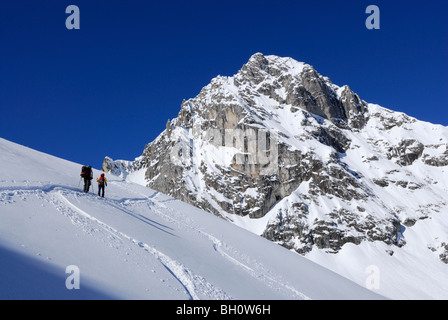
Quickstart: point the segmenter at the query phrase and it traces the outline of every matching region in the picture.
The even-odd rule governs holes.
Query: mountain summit
[[[414,250],[412,234],[419,233],[418,240],[424,252],[442,263],[448,263],[448,240],[446,232],[448,225],[448,179],[446,174],[448,163],[448,127],[423,122],[399,112],[395,112],[363,100],[346,85],[341,87],[332,83],[330,79],[321,75],[310,65],[287,58],[256,53],[233,77],[217,76],[194,98],[182,102],[178,117],[168,121],[166,128],[154,141],[145,146],[142,156],[133,161],[113,160],[106,156],[102,169],[140,183],[222,217],[301,254],[306,254],[317,248],[330,253],[338,253],[346,244],[381,243],[390,256],[400,249]]]

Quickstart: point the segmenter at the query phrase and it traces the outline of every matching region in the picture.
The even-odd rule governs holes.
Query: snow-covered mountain
[[[319,74],[312,66],[291,59],[257,53],[232,77],[215,77],[196,97],[182,102],[178,117],[168,121],[166,130],[144,148],[142,155],[133,161],[105,159],[102,169],[169,195],[219,216],[351,278],[361,283],[366,269],[353,261],[368,261],[382,269],[383,289],[394,297],[446,297],[448,250],[448,127],[423,122],[401,113],[364,101],[346,85],[341,87],[332,83],[330,79]],[[394,288],[399,284],[411,288],[405,291]],[[424,274],[433,269],[435,274]]]
[[[273,243],[208,213],[153,190],[108,174],[108,185],[105,198],[100,198],[93,192],[85,194],[79,184],[81,165],[64,160],[0,139],[0,299],[214,299],[371,299],[382,298],[378,294]],[[79,281],[80,289],[66,289],[74,284]],[[94,178],[101,173],[94,169]]]

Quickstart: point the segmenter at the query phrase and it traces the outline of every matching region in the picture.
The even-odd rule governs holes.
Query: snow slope
[[[109,182],[104,200],[93,193],[83,194],[78,184],[81,165],[67,161],[0,139],[0,299],[243,299],[377,299],[381,296],[284,248],[210,214],[145,187],[108,175]],[[77,266],[80,276],[80,289],[67,290],[65,281],[71,274],[66,272],[67,266]],[[98,177],[101,172],[94,170],[94,178]]]

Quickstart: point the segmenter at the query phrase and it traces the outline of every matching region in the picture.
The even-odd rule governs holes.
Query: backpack
[[[103,175],[99,177],[96,181],[97,181],[99,185],[104,185],[102,186],[106,185],[107,187],[107,180],[105,176]]]
[[[81,177],[85,178],[92,179],[92,169],[86,166],[83,166],[82,168]]]
[[[87,176],[87,166],[82,166],[81,177],[83,177],[83,178]]]

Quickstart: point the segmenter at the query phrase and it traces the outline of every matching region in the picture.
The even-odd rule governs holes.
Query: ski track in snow
[[[72,196],[95,197],[88,194],[80,194],[79,189],[56,185],[50,186],[22,186],[14,188],[10,187],[4,187],[0,188],[0,199],[1,203],[5,204],[14,202],[11,197],[18,196],[22,201],[26,201],[27,197],[34,195],[51,203],[61,214],[70,219],[71,223],[85,232],[101,240],[104,244],[117,249],[123,246],[125,239],[155,257],[172,276],[182,285],[186,292],[189,299],[198,300],[202,297],[217,299],[232,299],[226,293],[207,282],[207,280],[195,274],[182,264],[164,254],[148,244],[138,240],[116,229],[104,222],[89,214],[68,200],[66,196]],[[111,206],[121,211],[126,214],[130,214],[139,219],[143,217],[139,217],[123,207],[120,208],[119,203],[136,203],[148,200],[143,198],[130,198],[121,200],[103,199],[107,205]]]
[[[200,296],[208,297],[212,297],[216,299],[231,299],[221,290],[216,288],[205,279],[195,274],[181,263],[171,258],[152,246],[118,230],[90,215],[72,203],[60,192],[56,194],[66,205],[84,217],[89,219],[100,226],[104,230],[112,235],[114,239],[120,239],[124,238],[153,256],[164,266],[167,270],[184,288],[190,300],[201,300]],[[107,204],[128,214],[130,214],[139,219],[136,215],[127,210],[118,207],[113,200],[104,199]],[[139,198],[137,199],[130,199],[120,200],[120,202],[126,202],[128,203],[145,201]]]
[[[269,270],[264,268],[262,264],[256,261],[249,261],[251,259],[245,255],[240,253],[236,250],[212,235],[204,231],[197,228],[186,216],[179,212],[167,207],[161,201],[153,201],[158,193],[156,191],[151,197],[147,197],[147,204],[149,209],[157,214],[162,218],[174,224],[183,229],[188,228],[195,232],[197,232],[212,242],[213,249],[223,257],[232,263],[240,267],[247,272],[253,277],[280,291],[288,291],[288,296],[292,295],[294,299],[310,300],[310,298],[290,285],[286,284]],[[170,213],[165,213],[167,211]]]
[[[233,299],[226,292],[210,283],[203,277],[196,274],[189,268],[150,245],[119,230],[93,216],[73,203],[68,198],[73,196],[76,200],[82,197],[90,200],[97,199],[96,195],[81,193],[78,188],[60,185],[29,186],[16,186],[0,187],[0,204],[6,204],[14,202],[13,197],[18,196],[23,202],[28,197],[33,195],[51,204],[64,216],[70,219],[71,223],[86,233],[93,236],[108,246],[117,249],[121,248],[125,243],[129,242],[151,255],[171,274],[173,278],[181,284],[190,300],[211,299],[228,300]],[[252,258],[240,253],[235,249],[212,235],[196,227],[188,216],[165,206],[162,202],[171,200],[157,200],[158,192],[150,196],[137,194],[142,197],[117,199],[107,198],[101,198],[104,204],[142,221],[164,232],[176,236],[171,228],[126,208],[138,204],[145,203],[149,211],[154,213],[166,221],[187,232],[195,232],[209,240],[214,250],[228,261],[244,270],[252,277],[275,289],[295,298],[307,300],[310,298],[290,285]]]
[[[225,258],[230,261],[239,266],[245,270],[253,277],[261,280],[266,283],[268,283],[271,287],[275,287],[280,290],[285,289],[293,294],[296,299],[311,300],[311,298],[302,293],[291,286],[283,283],[283,281],[275,279],[275,275],[268,276],[267,274],[270,274],[270,271],[263,268],[263,266],[255,261],[249,263],[256,268],[251,267],[240,260],[249,258],[242,256],[239,260],[233,257],[226,252],[224,248],[227,248],[227,252],[228,250],[227,245],[223,244],[220,240],[207,233],[200,231],[203,235],[207,237],[213,242],[213,246],[215,250]],[[236,253],[235,251],[232,252]]]

